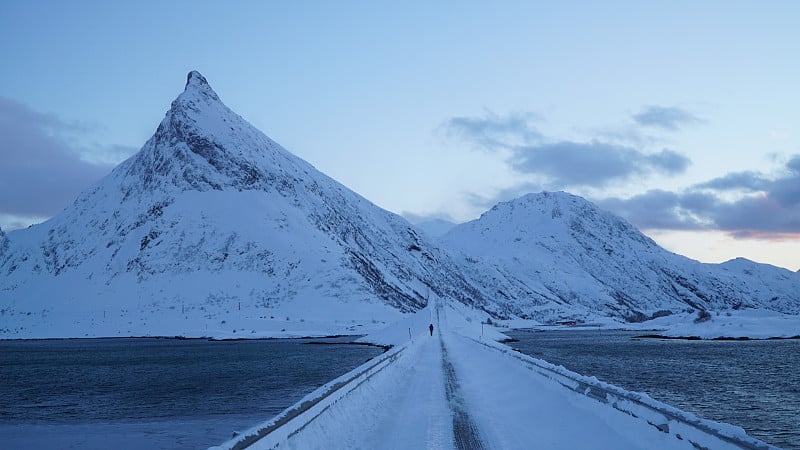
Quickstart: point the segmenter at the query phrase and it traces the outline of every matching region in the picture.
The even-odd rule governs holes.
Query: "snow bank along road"
[[[452,326],[443,315],[432,337],[427,333],[428,311],[411,323],[420,334],[314,392],[275,418],[250,430],[214,449],[328,449],[335,448],[358,449],[604,449],[768,449],[775,448],[748,436],[741,428],[704,420],[651,399],[646,395],[629,392],[517,353],[503,345],[480,337],[480,329]],[[463,320],[451,311],[450,322]]]

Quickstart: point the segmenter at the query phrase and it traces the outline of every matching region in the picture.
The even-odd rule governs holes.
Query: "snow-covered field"
[[[775,448],[750,437],[739,427],[704,420],[658,402],[643,394],[632,393],[519,354],[492,340],[474,317],[449,308],[441,308],[439,312],[426,309],[386,333],[377,336],[378,341],[394,340],[395,348],[389,353],[342,377],[339,381],[352,377],[352,381],[337,390],[332,390],[332,382],[292,407],[300,413],[266,434],[282,417],[258,425],[216,449],[229,449],[248,436],[263,436],[250,441],[253,449],[282,448],[381,448],[385,449],[442,448],[650,449],[735,448]],[[429,335],[427,325],[432,320],[437,326],[433,335]]]
[[[800,338],[800,316],[779,313],[774,311],[755,309],[710,313],[705,320],[699,321],[697,313],[682,313],[638,323],[622,323],[609,319],[598,318],[590,323],[577,325],[546,325],[536,321],[519,319],[496,321],[495,325],[503,329],[533,329],[548,330],[552,329],[567,330],[573,329],[578,330],[596,329],[617,330],[641,330],[643,335],[657,335],[673,338],[727,339],[783,339]]]
[[[705,322],[698,322],[691,320],[675,320],[675,318],[663,318],[652,321],[652,327],[663,328],[662,335],[672,337],[698,337],[703,339],[726,338],[743,338],[758,339],[781,338],[795,338],[800,337],[800,316],[781,314],[773,311],[757,310],[745,310],[717,314],[713,312]]]

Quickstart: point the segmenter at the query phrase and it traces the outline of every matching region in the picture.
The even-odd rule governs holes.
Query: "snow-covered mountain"
[[[400,217],[372,204],[281,147],[226,107],[199,72],[190,72],[185,87],[143,149],[81,195],[59,215],[42,224],[6,233],[0,230],[0,338],[163,335],[256,337],[348,333],[374,330],[426,305],[429,297],[480,308],[498,318],[529,318],[544,322],[605,319],[635,321],[686,311],[720,311],[755,308],[800,315],[800,274],[740,259],[719,265],[702,264],[664,250],[627,223],[580,198],[562,193],[533,194],[494,207],[477,220],[455,227],[437,243]]]
[[[185,88],[142,149],[82,195],[59,215],[42,224],[0,235],[0,337],[130,335],[287,335],[359,331],[375,327],[425,305],[428,294],[479,306],[487,304],[486,298],[466,281],[450,258],[403,219],[370,203],[293,155],[227,108],[199,72],[190,72]]]
[[[498,204],[478,219],[458,226],[441,239],[445,247],[461,254],[461,265],[470,272],[470,266],[490,264],[497,270],[488,277],[484,271],[483,282],[496,285],[501,296],[505,297],[511,312],[543,321],[578,319],[590,320],[594,317],[611,316],[631,321],[640,321],[667,314],[690,311],[719,311],[755,308],[794,314],[800,313],[800,276],[788,270],[740,259],[721,264],[704,264],[665,250],[621,218],[602,210],[582,198],[570,194],[545,192]]]

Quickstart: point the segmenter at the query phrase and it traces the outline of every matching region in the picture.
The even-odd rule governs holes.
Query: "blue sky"
[[[800,65],[798,53],[800,3],[791,1],[547,2],[196,2],[9,1],[0,6],[0,221],[3,230],[15,229],[51,216],[145,142],[183,87],[188,70],[200,70],[227,105],[295,154],[381,206],[414,220],[437,217],[457,221],[472,219],[498,201],[541,190],[568,190],[621,215],[669,249],[703,261],[718,262],[738,256],[795,269],[800,268]]]

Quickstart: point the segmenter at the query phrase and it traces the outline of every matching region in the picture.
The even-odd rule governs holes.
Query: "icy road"
[[[390,351],[319,389],[280,415],[247,431],[216,449],[332,449],[655,449],[733,449],[737,448],[766,449],[775,448],[748,436],[738,427],[704,420],[656,401],[643,394],[633,393],[520,354],[482,335],[479,322],[453,310],[441,315],[425,310],[395,327],[393,341],[404,340]],[[427,329],[431,320],[436,326],[431,336]]]

